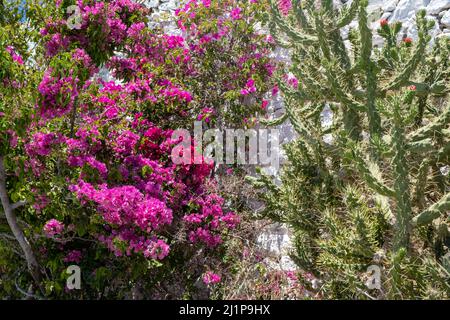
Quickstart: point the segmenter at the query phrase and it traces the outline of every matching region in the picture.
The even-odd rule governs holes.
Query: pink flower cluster
[[[126,130],[118,135],[115,141],[115,145],[113,148],[114,152],[119,155],[127,156],[131,155],[135,153],[135,148],[137,144],[140,139],[140,136],[128,130]]]
[[[72,110],[75,100],[78,96],[78,87],[77,87],[79,80],[77,76],[72,74],[68,76],[57,76],[53,75],[52,69],[48,69],[45,73],[43,78],[38,87],[38,90],[40,94],[39,110],[40,114],[43,119],[49,119],[62,116]]]
[[[82,252],[78,250],[72,250],[70,251],[69,251],[63,260],[64,262],[69,263],[73,262],[76,263],[80,263],[82,259]]]
[[[165,204],[156,198],[146,197],[135,187],[131,186],[124,186],[112,188],[108,188],[103,185],[101,189],[97,191],[91,184],[81,181],[76,185],[71,185],[70,191],[77,193],[78,197],[83,200],[89,200],[97,203],[99,209],[102,213],[104,221],[117,228],[125,228],[136,227],[146,233],[150,233],[154,230],[157,230],[163,226],[172,222],[172,210],[167,208]]]
[[[72,51],[72,56],[73,60],[77,63],[78,67],[83,71],[84,75],[84,77],[82,77],[83,82],[92,76],[97,72],[98,72],[98,68],[94,65],[91,58],[84,49],[77,48]]]
[[[207,52],[213,52],[218,55],[224,54],[232,60],[220,61],[229,67],[229,78],[227,79],[229,90],[238,90],[242,89],[236,86],[242,83],[239,79],[253,79],[253,75],[257,73],[261,76],[270,77],[275,69],[274,65],[267,58],[269,54],[267,43],[264,40],[264,36],[260,35],[253,31],[245,35],[249,38],[248,43],[239,42],[240,47],[238,50],[244,52],[236,56],[231,56],[227,50],[237,50],[237,48],[233,48],[233,41],[229,41],[237,36],[235,33],[241,34],[247,32],[239,29],[239,22],[243,20],[248,24],[252,24],[255,20],[251,10],[243,10],[243,4],[238,1],[233,0],[229,1],[214,1],[214,9],[207,9],[212,5],[210,0],[206,5],[204,1],[194,0],[190,0],[182,7],[175,12],[178,17],[178,26],[186,32],[185,42],[189,47],[191,58],[193,60],[206,58],[205,56]],[[244,95],[257,91],[253,84],[249,83],[247,87],[240,92]],[[235,66],[238,66],[239,73],[230,72]],[[258,4],[258,0],[251,0],[250,7],[254,4]],[[208,23],[204,23],[202,19],[209,19]],[[249,72],[242,72],[243,69],[249,69]],[[198,17],[197,14],[201,14],[205,16]],[[267,73],[262,72],[265,68]],[[210,12],[215,12],[212,16]]]
[[[205,197],[197,199],[195,203],[200,209],[198,212],[184,216],[184,219],[194,230],[189,233],[189,238],[191,242],[203,242],[212,247],[221,243],[222,239],[219,233],[217,232],[225,227],[231,229],[236,227],[239,222],[239,217],[232,212],[224,213],[223,210],[223,199],[214,193]]]
[[[219,283],[221,280],[221,276],[210,271],[207,271],[203,276],[203,282],[207,285],[211,285]]]
[[[29,158],[29,161],[25,163],[27,169],[31,169],[35,176],[40,176],[46,166],[44,157],[49,156],[54,148],[62,141],[55,133],[51,132],[49,133],[37,132],[32,135],[30,140],[25,145],[25,149],[26,153]]]
[[[22,65],[24,63],[22,57],[18,54],[16,52],[12,46],[8,46],[7,45],[6,50],[11,56],[13,60],[13,61],[17,62],[17,63]]]
[[[164,241],[158,240],[157,240],[147,247],[147,248],[144,252],[144,256],[148,258],[149,256],[153,259],[161,260],[165,258],[169,253],[169,247]]]
[[[238,20],[242,17],[241,16],[242,9],[238,7],[236,7],[231,10],[230,14],[233,20]]]
[[[40,212],[51,202],[45,194],[40,194],[36,191],[38,190],[34,190],[35,194],[35,200],[33,206],[33,208],[38,212]]]
[[[291,0],[278,0],[278,7],[281,13],[285,16],[287,16],[292,8],[292,4]]]
[[[197,116],[197,120],[200,121],[204,121],[207,123],[208,123],[212,120],[211,119],[215,112],[214,113],[214,109],[210,108],[204,108],[200,111],[202,112]]]
[[[293,75],[291,74],[287,74],[283,77],[289,86],[290,86],[295,89],[298,89],[299,83],[298,79]]]
[[[61,234],[64,230],[64,224],[59,221],[55,219],[51,219],[45,224],[43,229],[45,234],[49,237],[51,237],[51,238]]]
[[[113,251],[119,256],[124,254],[114,242],[118,239],[127,244],[126,254],[131,255],[132,250],[136,253],[143,253],[145,257],[149,257],[160,260],[167,256],[170,247],[162,240],[156,240],[157,232],[166,225],[170,225],[173,219],[172,210],[167,207],[165,203],[155,198],[148,196],[144,196],[136,187],[130,186],[124,186],[112,188],[108,188],[102,185],[100,190],[95,189],[92,185],[81,180],[77,185],[71,185],[70,190],[76,193],[82,201],[90,201],[96,203],[99,211],[100,211],[105,222],[114,229],[112,236],[100,236],[99,239],[106,244]]]
[[[56,55],[58,52],[67,50],[74,45],[81,44],[83,48],[89,53],[96,50],[105,53],[105,57],[96,55],[96,63],[100,63],[107,59],[112,54],[115,47],[122,44],[126,39],[128,29],[131,24],[130,18],[139,16],[143,17],[148,14],[148,9],[141,5],[130,0],[114,0],[106,2],[93,0],[77,0],[77,5],[80,10],[81,16],[81,23],[76,33],[67,32],[68,26],[66,20],[48,21],[46,27],[41,30],[41,35],[49,37],[47,44],[47,55],[52,56]]]
[[[249,79],[246,84],[244,89],[241,90],[241,94],[244,95],[250,95],[248,94],[252,93],[256,92],[257,88],[256,90],[255,81],[253,79]]]
[[[30,142],[25,145],[26,150],[27,154],[31,157],[36,156],[45,156],[49,155],[52,150],[53,145],[59,142],[56,134],[52,132],[48,133],[36,132],[32,137]]]

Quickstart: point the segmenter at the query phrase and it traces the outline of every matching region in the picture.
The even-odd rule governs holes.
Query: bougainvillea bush
[[[233,0],[220,1],[198,0],[189,0],[176,11],[176,21],[178,26],[184,32],[186,41],[190,49],[191,60],[193,67],[191,72],[185,75],[185,80],[189,85],[190,90],[200,99],[196,99],[196,106],[200,111],[198,118],[221,126],[250,126],[255,122],[254,115],[264,115],[275,84],[273,74],[279,65],[271,58],[271,54],[275,48],[275,43],[263,26],[264,14],[267,10],[267,2],[258,0],[239,1]]]
[[[229,233],[239,226],[239,215],[228,206],[211,174],[214,166],[192,148],[192,157],[197,164],[174,164],[170,156],[181,139],[172,139],[173,130],[180,127],[189,129],[195,121],[242,124],[243,120],[265,112],[265,92],[272,87],[271,76],[276,66],[269,56],[272,45],[264,33],[256,30],[257,12],[265,5],[256,1],[191,1],[177,11],[177,20],[183,36],[165,34],[160,28],[148,28],[149,8],[130,0],[96,1],[92,0],[28,2],[24,11],[14,11],[1,21],[0,126],[2,130],[0,140],[0,191],[5,218],[1,214],[0,267],[0,294],[10,297],[107,298],[193,298],[206,286],[212,287],[222,279],[214,263],[222,255]],[[78,265],[82,273],[82,290],[69,290],[66,286],[68,265]],[[17,26],[22,43],[14,42],[5,31]],[[5,10],[19,7],[12,2],[1,8]],[[71,15],[74,4],[78,9],[79,16]],[[111,74],[108,80],[100,75],[106,70]],[[25,20],[29,28],[21,28]],[[185,150],[176,150],[181,156]]]

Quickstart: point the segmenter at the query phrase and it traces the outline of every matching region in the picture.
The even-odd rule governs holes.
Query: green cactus
[[[442,267],[442,257],[449,252],[450,238],[448,214],[450,210],[449,175],[443,175],[440,168],[449,165],[450,143],[450,103],[444,103],[450,89],[450,41],[443,37],[435,40],[431,48],[429,32],[434,25],[425,19],[425,11],[419,11],[416,16],[418,39],[413,41],[400,39],[401,23],[381,23],[377,33],[385,40],[381,48],[373,47],[373,31],[368,27],[367,0],[356,0],[340,9],[333,8],[332,0],[312,1],[292,1],[293,7],[288,16],[282,16],[275,0],[271,0],[271,11],[269,25],[274,39],[290,50],[292,63],[285,71],[294,74],[300,82],[298,88],[288,85],[280,74],[279,85],[284,97],[286,114],[280,118],[267,121],[266,125],[278,125],[288,119],[298,134],[298,139],[284,146],[289,163],[282,168],[281,185],[275,185],[270,177],[260,173],[258,177],[247,179],[258,189],[266,205],[263,215],[287,224],[293,229],[295,249],[292,256],[301,269],[310,272],[324,284],[317,289],[310,288],[329,298],[446,298],[450,292],[450,274]],[[374,264],[383,270],[381,289],[368,289],[365,283],[367,267]],[[328,128],[321,126],[320,119],[324,106],[329,106],[333,112],[333,124]],[[348,27],[352,21],[357,21],[357,27],[348,31],[348,41],[343,39],[341,30]],[[328,134],[332,140],[323,139]]]

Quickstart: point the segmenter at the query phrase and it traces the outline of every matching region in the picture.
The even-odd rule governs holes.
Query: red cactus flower
[[[381,19],[380,22],[380,26],[383,27],[387,25],[388,25],[388,20],[386,19]]]
[[[411,44],[413,41],[413,39],[409,37],[407,37],[403,39],[403,42],[407,44]]]

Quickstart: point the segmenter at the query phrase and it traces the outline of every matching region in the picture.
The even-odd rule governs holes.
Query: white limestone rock
[[[144,2],[145,5],[150,8],[157,8],[159,5],[159,0],[148,0]]]
[[[410,19],[410,18],[415,16],[415,14],[418,10],[426,8],[430,1],[431,0],[400,0],[396,8],[391,16],[389,20],[392,21],[404,21]]]
[[[372,12],[382,10],[384,0],[373,0],[371,2],[370,0],[367,8],[367,12],[369,13],[369,16]]]
[[[440,13],[440,12],[449,8],[450,8],[450,0],[431,0],[431,1],[426,8],[428,14],[436,15]]]
[[[445,37],[450,38],[450,29],[445,29],[443,32],[436,36],[436,38],[438,38]]]
[[[274,223],[264,228],[257,238],[256,241],[260,248],[274,254],[281,255],[286,254],[292,247],[292,241],[289,234],[289,230],[287,226],[283,224]]]
[[[397,5],[399,1],[400,0],[387,0],[389,1],[385,1],[385,2],[382,7],[382,8],[385,13],[387,12],[391,12],[395,10]]]
[[[334,9],[335,8],[341,8],[342,6],[342,2],[339,0],[333,0]]]
[[[298,268],[294,261],[292,260],[290,256],[286,255],[283,255],[281,258],[279,263],[281,270],[286,271],[296,271]]]
[[[392,14],[392,12],[387,11],[385,12],[384,12],[380,19],[380,20],[384,19],[388,20]]]
[[[179,6],[179,1],[175,0],[161,0],[163,3],[159,5],[159,9],[162,11],[172,11],[176,10]]]
[[[448,11],[445,11],[442,17],[440,22],[442,22],[440,23],[446,27],[450,27],[450,10],[446,10]]]

